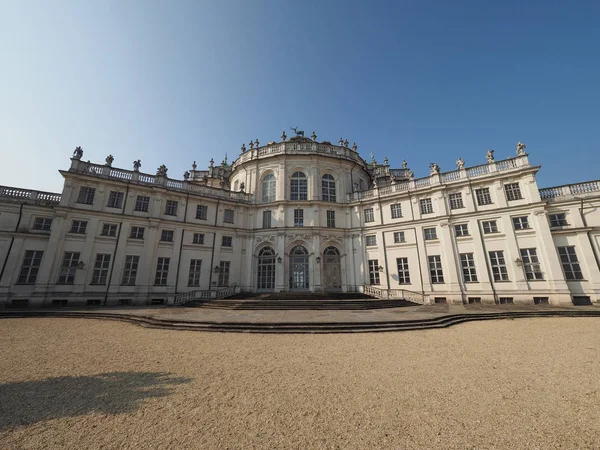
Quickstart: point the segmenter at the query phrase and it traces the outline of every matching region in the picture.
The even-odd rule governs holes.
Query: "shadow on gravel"
[[[165,372],[115,372],[88,376],[70,376],[50,378],[43,380],[0,384],[0,431],[21,426],[25,426],[42,421],[67,417],[73,417],[93,413],[116,415],[134,411],[147,399],[171,395],[174,385],[192,382],[192,378],[176,378]]]

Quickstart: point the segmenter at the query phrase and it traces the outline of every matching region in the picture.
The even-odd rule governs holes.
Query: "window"
[[[303,213],[303,209],[295,209],[294,212],[294,227],[303,227],[303,218],[304,220]]]
[[[203,220],[207,220],[207,215],[208,207],[205,205],[197,205],[196,214],[196,219]]]
[[[497,223],[494,219],[493,221],[483,221],[482,223],[484,234],[488,234],[497,233],[498,231]]]
[[[166,203],[165,211],[165,215],[176,216],[177,214],[178,201],[172,200],[167,200]]]
[[[131,306],[132,304],[132,299],[118,299],[118,305],[123,306],[128,305],[126,306]]]
[[[394,204],[390,205],[392,219],[402,218],[402,213],[401,204]]]
[[[221,246],[224,247],[232,247],[232,236],[222,236],[222,242]]]
[[[170,257],[159,257],[157,261],[157,266],[154,285],[166,286],[167,284],[168,273],[170,261]]]
[[[201,264],[203,260],[197,259],[191,259],[190,264],[188,280],[188,286],[193,286],[197,287],[200,286]]]
[[[550,226],[553,227],[565,226],[568,225],[566,218],[566,214],[564,213],[556,213],[558,214],[553,214],[549,215]]]
[[[276,180],[274,174],[268,174],[263,178],[262,187],[262,202],[270,202],[275,201],[276,197]]]
[[[370,285],[379,285],[380,283],[379,264],[377,259],[373,260],[368,260],[369,272],[369,279]]]
[[[104,223],[102,229],[101,234],[102,236],[106,236],[115,237],[117,232],[117,225],[115,224],[108,224]]]
[[[143,227],[139,227],[133,226],[131,229],[130,235],[130,239],[144,239],[144,232],[145,228]]]
[[[149,209],[150,196],[137,196],[136,200],[135,207],[134,206],[135,211],[147,212]]]
[[[135,285],[138,268],[139,264],[139,260],[140,256],[136,255],[126,255],[123,273],[122,281],[121,285],[131,286]]]
[[[58,284],[73,284],[76,273],[76,270],[79,263],[80,252],[65,252],[64,255],[61,266],[58,279]]]
[[[110,191],[109,194],[107,205],[107,207],[117,208],[121,208],[123,203],[124,193],[115,191]]]
[[[192,243],[194,244],[198,244],[203,245],[204,243],[204,241],[205,235],[201,233],[194,233]]]
[[[533,298],[535,306],[536,305],[543,304],[548,304],[549,302],[549,301],[548,297],[535,297]]]
[[[427,198],[425,199],[421,199],[420,202],[420,208],[421,214],[428,214],[433,213],[433,209],[432,202],[431,198]]]
[[[336,202],[336,187],[334,178],[331,174],[327,174],[322,177],[322,200],[328,202]]]
[[[583,280],[583,275],[578,260],[574,246],[567,246],[565,247],[558,247],[558,251],[566,278],[568,280]]]
[[[434,227],[430,228],[425,228],[423,229],[424,235],[424,239],[427,240],[432,240],[437,239],[437,237],[436,228]]]
[[[403,231],[393,232],[394,242],[395,243],[404,243],[405,241],[405,232]]]
[[[368,208],[364,209],[364,219],[365,223],[372,222],[374,222],[374,212],[373,208]]]
[[[98,285],[105,285],[107,280],[108,273],[110,264],[111,256],[110,254],[97,254],[92,278],[91,284]]]
[[[408,259],[405,257],[395,259],[397,263],[398,276],[399,284],[410,284],[410,276],[409,272]]]
[[[262,223],[262,228],[271,228],[272,211],[270,210],[265,210],[267,211],[263,211],[262,219],[263,225]]]
[[[482,206],[485,205],[492,204],[491,196],[489,190],[489,188],[483,188],[479,189],[476,189],[475,192],[478,205]]]
[[[463,278],[465,283],[470,282],[478,282],[477,278],[476,269],[473,256],[473,253],[466,253],[460,254],[460,258],[463,274]]]
[[[71,233],[84,234],[86,233],[87,224],[88,222],[86,221],[74,220],[73,219],[72,224],[70,231]]]
[[[450,208],[453,209],[459,209],[464,208],[463,200],[462,197],[462,193],[453,193],[449,195]]]
[[[543,276],[536,250],[536,248],[530,248],[528,249],[521,249],[520,252],[521,257],[527,280],[543,280]]]
[[[270,247],[266,247],[261,249],[258,255],[257,289],[262,290],[271,290],[275,288],[276,256],[275,251]]]
[[[99,299],[90,299],[86,300],[86,305],[89,306],[100,306],[102,303],[103,302]]]
[[[520,189],[519,183],[512,183],[504,185],[507,200],[509,201],[523,199]]]
[[[53,299],[51,304],[53,305],[51,306],[67,306],[68,304],[68,300],[66,299]]]
[[[513,304],[513,298],[511,297],[500,297],[499,299],[499,303],[502,304]]]
[[[307,200],[308,195],[307,192],[307,179],[305,174],[298,171],[293,174],[291,179],[290,190],[290,200]]]
[[[92,205],[93,203],[95,192],[95,188],[87,187],[81,187],[79,193],[77,202],[80,203]]]
[[[509,279],[505,261],[503,251],[490,251],[489,254],[492,270],[494,281],[509,281]]]
[[[530,229],[527,216],[521,216],[519,217],[513,217],[512,219],[515,231],[516,230]]]
[[[469,234],[468,228],[468,224],[457,224],[459,225],[455,225],[455,234],[457,237],[464,236],[468,236]]]
[[[162,230],[161,233],[161,237],[160,241],[165,242],[173,242],[174,236],[174,231],[172,230]]]
[[[335,211],[331,210],[327,210],[329,211],[326,211],[327,219],[327,227],[330,228],[335,228]]]
[[[234,210],[230,209],[225,209],[224,211],[224,215],[223,222],[225,223],[229,223],[233,224],[234,222]]]
[[[228,286],[229,284],[230,265],[230,261],[221,261],[219,267],[218,287],[219,286]]]
[[[376,246],[377,244],[377,242],[376,235],[366,235],[365,238],[366,246]]]
[[[51,218],[36,217],[34,221],[33,228],[35,230],[46,231],[50,231],[53,219]]]
[[[428,257],[429,266],[431,281],[433,283],[444,283],[443,273],[441,259],[441,255],[432,255]]]
[[[43,255],[43,251],[27,250],[25,254],[19,277],[18,284],[35,284],[37,276]]]

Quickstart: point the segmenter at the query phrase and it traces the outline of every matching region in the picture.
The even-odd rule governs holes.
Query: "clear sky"
[[[263,143],[279,139],[281,131],[295,125],[325,141],[337,142],[340,136],[356,142],[364,159],[372,152],[380,162],[387,155],[395,168],[405,158],[418,177],[428,175],[428,163],[437,162],[443,171],[454,170],[457,157],[464,158],[468,166],[484,163],[487,149],[496,149],[496,160],[514,155],[517,140],[526,143],[531,163],[544,165],[537,178],[541,187],[600,178],[600,1],[389,1],[255,0],[173,1],[95,0],[59,1],[0,0],[0,184],[60,192],[63,180],[57,169],[68,169],[73,148],[83,146],[85,160],[102,163],[108,154],[115,156],[114,166],[131,168],[133,159],[142,159],[142,171],[153,173],[160,164],[167,164],[170,176],[178,179],[194,160],[204,169],[211,157],[220,163],[227,151],[230,162],[238,156],[241,144],[257,138]]]

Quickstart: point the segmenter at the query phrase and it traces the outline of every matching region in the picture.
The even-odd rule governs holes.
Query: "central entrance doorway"
[[[309,289],[308,257],[308,252],[305,247],[299,245],[293,248],[290,252],[290,290],[295,291],[305,291]]]

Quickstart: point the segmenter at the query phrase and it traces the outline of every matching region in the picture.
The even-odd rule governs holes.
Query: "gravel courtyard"
[[[302,448],[358,448],[599,448],[600,436],[600,320],[595,318],[545,318],[474,322],[443,330],[346,335],[280,335],[230,334],[153,330],[119,322],[78,319],[0,319],[0,449],[85,448]]]

